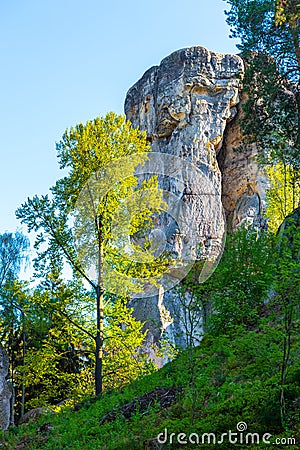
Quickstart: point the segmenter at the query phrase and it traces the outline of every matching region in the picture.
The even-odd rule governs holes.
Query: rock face
[[[228,229],[233,230],[245,222],[260,228],[267,226],[263,217],[265,209],[265,203],[266,191],[268,187],[268,177],[258,165],[255,159],[257,155],[257,148],[254,144],[246,148],[243,145],[242,150],[238,150],[242,145],[243,137],[239,122],[242,116],[242,106],[245,101],[245,95],[242,91],[240,95],[241,100],[237,107],[237,114],[232,122],[227,125],[225,132],[222,147],[218,155],[218,161],[222,176],[222,202],[226,215]]]
[[[149,69],[137,83],[128,92],[125,103],[125,114],[134,126],[146,131],[148,139],[154,152],[171,155],[181,158],[182,162],[181,174],[177,171],[175,179],[166,181],[163,177],[159,177],[160,185],[164,191],[175,192],[179,199],[189,207],[187,221],[194,230],[194,238],[199,244],[203,258],[210,256],[217,256],[221,249],[225,226],[225,222],[222,212],[222,174],[216,157],[222,147],[227,124],[236,116],[243,68],[243,62],[238,56],[213,53],[202,47],[191,47],[175,52],[163,60],[160,65]],[[184,307],[175,288],[166,292],[162,289],[158,295],[145,299],[135,299],[132,303],[135,309],[135,316],[140,320],[150,320],[147,326],[149,343],[157,343],[164,330],[172,343],[186,346],[187,329],[189,325],[183,325]],[[186,234],[175,230],[172,236],[167,236],[167,241],[178,254],[178,248],[184,249],[192,239]],[[202,175],[202,179],[194,185],[179,182],[184,176],[187,162],[193,163]],[[229,178],[233,158],[228,156],[223,147],[223,168]],[[210,185],[213,193],[206,192],[208,199],[204,200],[201,190],[202,181]],[[166,230],[170,228],[170,221],[165,220],[160,226]],[[194,334],[201,335],[202,331],[200,322]],[[189,301],[187,293],[184,297],[184,302]],[[235,209],[240,199],[235,199]],[[231,198],[228,192],[224,198]],[[227,134],[227,144],[231,136]]]
[[[7,429],[10,423],[11,405],[12,390],[9,383],[7,382],[6,378],[8,374],[9,366],[8,357],[6,352],[0,343],[0,429],[5,430]]]

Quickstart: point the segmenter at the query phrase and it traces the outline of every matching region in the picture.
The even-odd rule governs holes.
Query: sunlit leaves
[[[267,191],[267,204],[266,215],[269,220],[268,223],[268,227],[270,231],[276,233],[279,227],[287,215],[293,211],[300,202],[300,184],[299,173],[293,169],[293,166],[289,165],[284,165],[281,163],[276,164],[278,165],[271,166],[267,169],[267,173],[270,183],[269,188]]]

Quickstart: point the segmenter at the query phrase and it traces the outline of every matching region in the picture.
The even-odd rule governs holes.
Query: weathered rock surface
[[[31,410],[27,411],[19,421],[19,425],[23,424],[24,423],[29,423],[30,421],[35,422],[39,421],[38,420],[41,416],[49,414],[49,413],[54,414],[54,411],[47,407],[38,407]]]
[[[7,429],[10,423],[11,409],[11,405],[12,389],[10,385],[7,381],[6,378],[8,374],[9,368],[9,363],[7,353],[0,343],[0,429],[5,430]]]
[[[255,144],[247,147],[243,146],[240,150],[243,139],[242,132],[239,123],[243,113],[242,106],[245,100],[245,94],[241,93],[240,96],[241,100],[237,107],[237,114],[231,123],[228,124],[226,128],[222,147],[218,155],[218,161],[222,176],[222,202],[226,215],[228,228],[234,230],[238,226],[245,223],[259,227],[265,227],[266,225],[263,216],[265,209],[265,203],[266,191],[268,187],[268,178],[264,171],[261,169],[256,161],[258,150]]]
[[[220,168],[217,161],[217,155],[221,148],[227,124],[233,119],[237,112],[238,97],[243,69],[243,61],[236,55],[223,55],[209,51],[202,47],[192,47],[175,52],[163,60],[159,66],[149,69],[137,83],[128,92],[125,103],[125,113],[134,126],[146,131],[153,151],[173,155],[182,159],[181,173],[177,170],[175,178],[167,180],[160,176],[160,184],[163,189],[175,193],[182,202],[189,205],[186,222],[191,224],[193,230],[193,237],[181,232],[175,231],[172,236],[167,236],[168,243],[173,246],[176,254],[180,248],[183,255],[185,248],[195,242],[200,246],[202,258],[216,257],[221,250],[225,227],[224,217],[222,211],[222,180]],[[156,343],[164,330],[172,342],[185,346],[186,330],[180,319],[183,313],[177,292],[175,288],[167,292],[161,291],[159,295],[146,299],[133,301],[136,317],[141,320],[148,320],[149,342]],[[185,162],[193,162],[202,174],[203,184],[208,183],[213,190],[207,194],[206,200],[201,193],[201,182],[196,185],[178,182],[184,177]],[[161,225],[164,230],[170,229],[170,222],[165,221]],[[224,158],[224,166],[230,165],[229,159]],[[196,333],[201,334],[201,326]]]

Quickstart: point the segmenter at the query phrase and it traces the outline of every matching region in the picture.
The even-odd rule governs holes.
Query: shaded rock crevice
[[[217,156],[218,164],[221,172],[222,180],[222,203],[226,216],[226,220],[228,229],[233,231],[240,225],[245,223],[260,228],[264,228],[267,226],[264,216],[266,204],[266,192],[269,186],[268,178],[265,172],[259,165],[256,159],[258,154],[258,147],[254,144],[245,146],[243,143],[243,134],[241,128],[240,122],[243,116],[243,105],[246,100],[245,95],[242,91],[240,94],[240,101],[236,108],[238,112],[233,119],[227,125],[224,134],[222,146]]]

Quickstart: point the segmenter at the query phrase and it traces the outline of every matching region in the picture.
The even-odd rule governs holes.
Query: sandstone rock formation
[[[11,408],[11,404],[12,390],[9,383],[7,382],[6,378],[8,374],[9,367],[9,363],[7,353],[0,343],[0,429],[5,430],[7,429],[10,423]]]
[[[244,62],[236,55],[223,55],[209,51],[202,47],[192,47],[175,52],[163,60],[159,66],[149,69],[137,83],[128,92],[125,103],[125,113],[134,126],[146,131],[148,139],[154,152],[166,153],[182,159],[182,174],[177,173],[172,181],[160,177],[160,185],[166,191],[175,192],[179,199],[189,206],[188,223],[197,225],[194,238],[200,244],[202,257],[215,256],[219,253],[224,235],[225,223],[222,213],[222,178],[217,156],[222,146],[227,124],[236,116]],[[183,313],[179,306],[180,301],[176,289],[170,290],[166,292],[162,289],[157,296],[146,299],[137,299],[132,302],[135,309],[135,316],[141,320],[148,320],[149,342],[157,342],[164,330],[173,343],[185,346],[186,328],[180,319]],[[184,179],[185,162],[193,162],[202,174],[203,182],[209,181],[213,194],[209,201],[203,199],[198,185],[183,185],[177,180]],[[176,248],[176,242],[181,241],[177,247],[183,249],[190,241],[190,237],[175,230],[172,236],[167,236],[168,243]],[[229,177],[233,158],[228,156],[223,148],[223,167]],[[170,229],[170,222],[161,223],[163,230]],[[234,208],[239,204],[240,199],[235,199]],[[227,192],[225,197],[229,202],[230,196]],[[230,134],[227,134],[227,142],[230,142]],[[201,326],[196,333],[201,334]]]
[[[231,123],[227,125],[224,135],[223,144],[217,158],[222,175],[222,203],[226,214],[227,224],[228,228],[233,230],[245,222],[260,228],[267,226],[263,217],[265,209],[265,203],[266,191],[268,187],[268,179],[266,174],[259,166],[256,161],[258,150],[255,144],[247,147],[242,146],[243,137],[239,121],[243,115],[242,106],[245,100],[245,95],[241,91],[240,96],[241,101],[237,106],[237,114]]]

